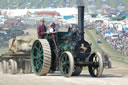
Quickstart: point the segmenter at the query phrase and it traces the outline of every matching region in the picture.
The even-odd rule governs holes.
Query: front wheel
[[[92,77],[100,77],[102,75],[103,69],[103,60],[101,54],[97,52],[96,52],[92,54],[89,59],[89,62],[92,62],[93,64],[88,66],[89,72]]]
[[[74,68],[74,60],[72,54],[69,52],[67,51],[63,53],[60,58],[59,64],[59,68],[62,75],[66,77],[70,77],[72,75]]]

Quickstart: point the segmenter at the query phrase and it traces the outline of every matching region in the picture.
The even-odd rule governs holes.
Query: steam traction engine
[[[47,75],[49,72],[60,71],[60,73],[64,76],[68,77],[73,76],[77,76],[81,73],[82,69],[84,66],[88,66],[88,68],[89,72],[92,77],[98,77],[102,75],[103,69],[103,64],[102,57],[100,53],[96,52],[91,53],[91,46],[88,42],[84,40],[84,6],[79,6],[78,9],[78,24],[79,30],[78,30],[71,32],[60,32],[53,34],[48,34],[44,39],[40,39],[36,40],[33,44],[32,51],[32,65],[34,73],[41,76]]]

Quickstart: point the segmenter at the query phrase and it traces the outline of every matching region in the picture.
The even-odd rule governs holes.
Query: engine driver
[[[47,33],[46,31],[46,27],[44,23],[45,22],[43,18],[41,21],[40,19],[40,23],[38,27],[37,28],[38,39],[40,39],[44,38]]]

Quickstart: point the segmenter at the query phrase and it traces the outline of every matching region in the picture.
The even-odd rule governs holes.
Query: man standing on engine
[[[45,23],[44,25],[44,20],[42,20],[44,19],[40,20],[40,24],[37,28],[38,39],[40,39],[44,38],[47,33]]]
[[[57,25],[53,22],[50,27],[49,30],[50,33],[56,33],[57,31],[56,26]]]

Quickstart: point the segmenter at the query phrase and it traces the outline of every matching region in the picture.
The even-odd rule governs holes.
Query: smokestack
[[[78,6],[78,25],[81,35],[81,40],[84,40],[84,6]]]

